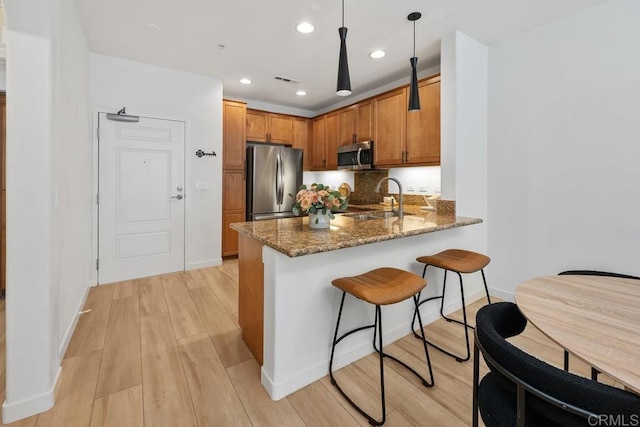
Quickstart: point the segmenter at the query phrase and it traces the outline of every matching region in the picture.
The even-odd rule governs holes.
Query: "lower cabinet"
[[[223,174],[223,203],[224,209],[222,215],[222,256],[229,256],[238,254],[238,235],[236,231],[230,228],[230,224],[234,222],[245,222],[245,179],[243,170],[225,170]]]

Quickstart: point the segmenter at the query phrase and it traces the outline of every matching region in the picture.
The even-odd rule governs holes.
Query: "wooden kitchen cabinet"
[[[373,135],[372,130],[373,108],[372,100],[368,100],[339,110],[340,116],[340,134],[339,145],[342,145],[356,142],[372,140]]]
[[[374,153],[374,163],[376,167],[380,166],[401,165],[404,160],[406,137],[407,97],[407,89],[403,87],[375,97],[373,101],[374,107],[373,115],[374,119],[374,140],[375,144]]]
[[[229,227],[230,222],[245,222],[245,178],[246,134],[246,115],[247,111],[245,103],[227,100],[223,100],[223,164],[222,237],[222,256],[236,255],[238,251],[238,233]]]
[[[440,165],[440,74],[420,81],[418,85],[421,107],[419,111],[408,112],[408,87],[399,88],[381,95],[374,98],[374,117],[375,165],[383,167],[425,165]]]
[[[224,100],[223,103],[223,169],[244,169],[246,134],[246,103]]]
[[[337,143],[339,135],[340,117],[339,112],[333,112],[314,119],[312,126],[312,170],[337,170]]]
[[[420,111],[407,112],[407,130],[405,154],[405,164],[427,164],[440,165],[440,75],[422,81],[418,84],[421,108]]]
[[[225,170],[223,173],[223,208],[222,223],[223,227],[222,234],[222,256],[236,255],[238,251],[238,236],[237,232],[229,227],[229,224],[233,222],[241,222],[245,221],[246,210],[245,209],[245,179],[244,170]]]
[[[314,119],[312,121],[311,162],[312,170],[323,170],[325,166],[325,132],[326,116],[323,115]]]
[[[293,144],[293,117],[285,115],[255,110],[248,109],[246,115],[246,137],[248,141],[267,142],[285,144]]]
[[[340,122],[340,116],[338,112],[327,114],[325,128],[325,169],[330,170],[337,170],[337,149],[339,136]]]
[[[308,171],[312,170],[312,157],[310,139],[310,133],[311,121],[308,119],[300,117],[293,117],[293,147],[298,148],[303,150],[303,170]]]

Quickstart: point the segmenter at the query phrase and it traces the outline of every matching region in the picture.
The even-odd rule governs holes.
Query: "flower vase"
[[[319,229],[324,229],[329,228],[330,224],[330,218],[328,214],[329,213],[323,214],[320,212],[316,213],[309,213],[309,224],[310,228]]]

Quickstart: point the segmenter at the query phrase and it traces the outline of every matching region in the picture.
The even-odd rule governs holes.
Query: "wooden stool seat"
[[[459,273],[473,273],[482,269],[490,263],[490,258],[482,254],[465,250],[457,249],[449,249],[433,255],[419,257],[415,260],[422,263]]]
[[[375,305],[388,305],[403,301],[415,295],[425,287],[426,281],[421,277],[406,271],[394,268],[378,268],[357,276],[346,277],[333,280],[332,284],[343,291],[350,294],[359,299]]]

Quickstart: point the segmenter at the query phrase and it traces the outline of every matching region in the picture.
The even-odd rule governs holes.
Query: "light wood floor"
[[[277,402],[272,402],[260,384],[260,368],[243,342],[237,322],[237,260],[229,260],[219,267],[124,282],[92,288],[83,309],[92,311],[82,315],[64,358],[62,374],[56,392],[56,404],[50,411],[16,422],[11,426],[90,426],[146,426],[150,427],[215,426],[367,426],[367,422],[344,401],[326,377]],[[386,364],[387,426],[462,426],[471,424],[472,361],[459,363],[435,350],[430,349],[436,384],[432,389],[421,387],[414,376],[392,362]],[[365,410],[379,411],[377,357],[371,355],[337,372],[338,380],[344,388],[355,395]],[[531,326],[513,342],[524,350],[558,366],[562,364],[562,351]],[[464,348],[462,327],[440,320],[426,327],[428,337],[460,351]],[[410,335],[384,348],[424,372],[424,356],[421,343]],[[4,402],[5,365],[4,304],[3,299],[0,303],[0,358],[2,391],[0,398]],[[572,368],[587,377],[590,368],[572,359]],[[469,306],[472,317],[485,302],[481,300]]]

